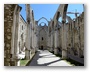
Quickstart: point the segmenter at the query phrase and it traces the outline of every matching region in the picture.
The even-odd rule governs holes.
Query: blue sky
[[[53,19],[55,13],[59,6],[59,4],[30,4],[30,5],[34,12],[34,19],[37,20],[38,20],[42,17],[48,18],[46,19],[50,21],[50,18]],[[69,3],[67,12],[76,12],[76,11],[80,13],[84,12],[83,11],[83,5],[81,4],[70,4]],[[22,8],[21,12],[20,13],[23,17],[26,21],[26,13],[25,8],[25,4],[19,4]],[[73,14],[66,14],[69,16],[73,19],[74,17],[75,19],[75,15]],[[43,19],[41,21],[40,19],[39,25],[41,22],[45,22],[47,25],[47,21]],[[60,18],[59,20],[61,20]]]

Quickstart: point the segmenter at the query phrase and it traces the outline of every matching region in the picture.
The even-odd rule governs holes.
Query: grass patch
[[[22,59],[21,61],[20,59],[20,66],[26,66],[26,65],[29,61],[30,60],[26,60]]]

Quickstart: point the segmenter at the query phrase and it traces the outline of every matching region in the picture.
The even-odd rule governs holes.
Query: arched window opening
[[[23,24],[22,26],[22,31],[23,29]]]

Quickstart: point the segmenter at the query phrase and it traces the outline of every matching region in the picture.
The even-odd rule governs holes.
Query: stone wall
[[[37,27],[40,29],[38,29],[39,33],[38,32],[39,37],[38,35],[38,40],[39,48],[42,49],[47,49],[48,43],[48,28],[45,24],[45,26],[41,26]]]
[[[67,33],[67,36],[68,36],[67,39],[68,40],[67,43],[69,43],[67,47],[68,48],[67,50],[69,55],[70,55],[68,56],[69,58],[74,59],[75,58],[76,61],[76,56],[79,62],[79,59],[82,60],[81,63],[83,62],[84,59],[84,12],[82,12],[82,14],[75,19],[75,21],[73,21],[73,22],[68,24],[70,28],[68,28],[68,33]],[[69,36],[68,36],[69,33]],[[73,55],[71,56],[71,55]],[[72,57],[73,56],[73,58]],[[78,58],[79,58],[79,59]],[[80,58],[81,58],[81,59]]]
[[[24,51],[25,53],[25,46],[26,40],[26,36],[27,24],[23,17],[20,15],[19,18],[19,24],[18,37],[18,45],[19,51],[20,53]]]
[[[84,56],[84,12],[81,12],[83,13],[76,18],[74,19],[76,20],[72,20],[68,21],[69,22],[64,25],[62,23],[60,26],[58,22],[57,24],[55,20],[54,23],[55,21],[54,25],[54,29],[52,29],[52,24],[53,24],[52,22],[50,26],[49,24],[49,29],[51,26],[51,32],[49,34],[49,38],[52,40],[48,41],[52,44],[54,41],[53,47],[55,48],[51,51],[54,51],[55,54],[62,54],[63,47],[65,47],[63,54],[64,55],[66,55],[65,59],[66,57],[69,58],[70,58],[73,56],[72,60],[73,59],[75,58],[75,61],[77,56],[79,62],[80,62],[79,59],[82,60],[81,64],[83,62]],[[64,42],[62,38],[64,38],[65,41]],[[59,34],[56,34],[56,30],[57,32]],[[53,40],[52,37],[52,36],[54,36]],[[64,32],[65,35],[63,35]],[[70,55],[71,57],[69,57]]]
[[[4,66],[8,66],[15,65],[15,63],[11,61],[12,56],[11,52],[12,44],[12,32],[13,34],[12,29],[13,24],[14,18],[13,20],[14,17],[13,16],[16,5],[17,4],[4,4]]]

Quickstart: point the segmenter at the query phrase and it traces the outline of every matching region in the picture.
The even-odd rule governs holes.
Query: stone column
[[[26,44],[25,57],[26,59],[30,59],[30,52],[31,54],[30,47],[30,5],[28,4],[26,4],[26,12],[27,24],[27,33],[26,40]]]
[[[51,51],[53,51],[53,37],[51,32]]]
[[[59,30],[57,30],[57,36],[58,40],[57,38],[57,43],[58,45],[57,46],[59,49],[60,45],[60,41]]]
[[[66,28],[65,21],[62,21],[62,59],[66,59],[67,57],[67,53],[66,40]]]
[[[34,35],[34,30],[32,30],[32,42],[33,54],[35,52],[35,48],[34,41],[35,36]]]
[[[80,58],[82,54],[81,53],[81,40],[80,36],[81,38],[80,31],[80,24],[79,23],[81,22],[78,22],[78,39],[79,41],[78,42],[79,46],[78,51],[78,55]]]
[[[19,46],[18,41],[19,34],[18,36],[19,28],[19,21],[20,11],[20,7],[18,5],[16,15],[16,21],[15,32],[15,36],[14,40],[15,38],[14,42],[15,46],[14,47],[15,57],[14,55],[15,62],[15,66],[20,66],[20,62],[19,51],[18,44]]]
[[[54,54],[58,54],[58,46],[57,48],[58,44],[57,41],[58,43],[58,33],[56,29],[55,31],[55,40],[54,44],[55,42]]]
[[[16,4],[4,4],[4,66],[11,66],[12,61],[11,63],[12,53],[11,54],[12,46],[12,39],[13,35],[12,37],[13,33],[12,28],[13,27],[13,23],[14,19],[13,18],[14,10],[16,6]],[[13,61],[13,66],[15,66],[15,64]],[[14,51],[14,46],[13,48],[13,53]]]
[[[37,37],[35,32],[35,40],[34,38],[35,46],[35,53],[37,50]]]
[[[36,43],[35,40],[35,29],[33,32],[33,44],[34,54],[35,52]]]
[[[27,25],[27,31],[26,42],[26,46],[25,53],[25,57],[26,59],[30,59],[30,27],[31,26]]]

